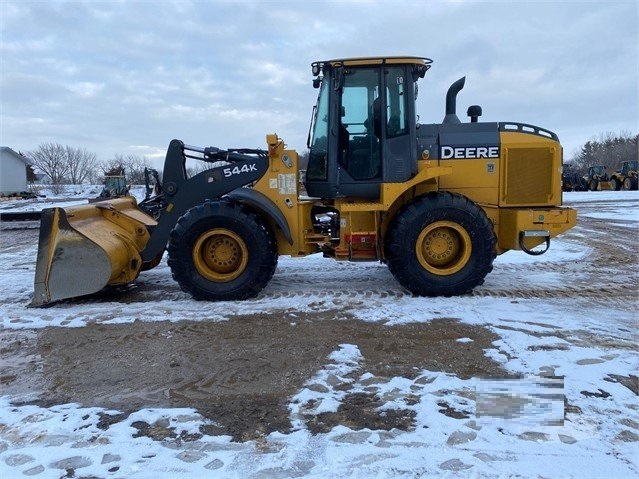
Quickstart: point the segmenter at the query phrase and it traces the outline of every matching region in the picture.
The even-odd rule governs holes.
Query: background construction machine
[[[625,161],[621,163],[620,168],[611,175],[611,186],[614,186],[615,190],[623,189],[624,190],[638,190],[638,160],[633,160],[631,161]]]
[[[129,195],[130,191],[126,181],[126,177],[124,168],[120,166],[104,172],[104,186],[98,197],[90,200],[90,202],[100,201]]]
[[[564,192],[577,191],[588,191],[588,185],[585,179],[578,171],[575,167],[570,164],[564,164],[562,171],[562,189]]]
[[[588,185],[588,191],[594,191],[609,190],[613,188],[611,188],[610,177],[607,172],[607,167],[603,165],[599,165],[595,166],[588,167],[588,172],[583,178],[584,182]]]
[[[161,193],[138,204],[132,197],[65,209],[55,208],[43,211],[32,306],[93,293],[106,287],[129,283],[145,270],[157,265],[166,251],[174,280],[196,299],[235,300],[255,296],[269,281],[276,269],[278,255],[303,256],[318,253],[337,260],[386,262],[395,278],[416,296],[461,295],[483,283],[496,255],[512,249],[538,255],[548,250],[550,239],[576,225],[576,211],[561,207],[562,148],[555,134],[543,128],[516,122],[479,122],[480,106],[469,107],[470,122],[462,124],[456,114],[456,96],[464,84],[464,77],[451,85],[446,98],[446,116],[441,124],[418,124],[415,106],[417,83],[431,66],[431,59],[414,57],[378,57],[313,62],[314,87],[320,88],[309,134],[309,160],[305,178],[305,196],[300,196],[298,157],[276,134],[266,135],[267,150],[200,148],[173,139],[166,154]],[[186,172],[187,158],[210,162],[211,168],[188,178]]]

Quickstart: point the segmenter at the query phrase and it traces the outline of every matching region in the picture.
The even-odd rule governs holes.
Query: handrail
[[[529,124],[522,123],[518,122],[499,122],[499,131],[516,131],[524,133],[534,134],[540,136],[547,137],[557,141],[559,141],[558,136],[553,132],[544,128]]]

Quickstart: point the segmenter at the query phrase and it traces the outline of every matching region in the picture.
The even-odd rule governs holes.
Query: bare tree
[[[63,145],[51,142],[39,145],[37,150],[25,153],[34,166],[49,177],[53,191],[57,194],[61,191],[60,186],[64,183],[69,167],[66,158],[66,150]]]
[[[105,172],[113,169],[122,167],[124,168],[128,184],[132,184],[143,185],[145,182],[144,170],[151,167],[150,161],[144,156],[140,157],[135,155],[129,154],[130,155],[115,154],[114,157],[102,163],[102,168]]]
[[[97,161],[96,165],[90,168],[87,178],[88,183],[92,185],[98,185],[102,183],[104,179],[103,162]]]
[[[84,149],[66,146],[65,150],[66,154],[66,159],[68,166],[68,175],[71,183],[75,185],[85,183],[83,182],[89,178],[91,169],[97,166],[97,159],[95,153],[91,153]]]
[[[191,161],[187,161],[186,169],[187,177],[192,177],[202,172],[212,168],[226,164],[227,163],[223,161],[215,162],[208,162],[193,160],[189,160]]]
[[[100,176],[107,174],[107,172],[124,167],[123,163],[121,162],[123,157],[122,155],[116,154],[115,157],[104,161],[100,162]]]

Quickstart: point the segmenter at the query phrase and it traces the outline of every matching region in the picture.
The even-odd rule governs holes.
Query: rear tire
[[[492,265],[496,255],[496,239],[491,221],[479,206],[463,195],[447,193],[430,193],[414,200],[400,210],[390,224],[385,242],[385,255],[391,272],[402,286],[418,296],[452,296],[468,293],[475,287],[482,284],[486,275],[492,270]]]
[[[634,190],[638,189],[637,188],[637,178],[633,177],[626,177],[623,182],[623,189],[627,191]]]
[[[206,202],[190,209],[180,218],[170,235],[168,243],[168,264],[172,271],[173,278],[179,283],[182,290],[190,294],[197,300],[243,300],[257,295],[266,285],[273,275],[277,264],[277,246],[272,231],[254,212],[238,203],[224,200]]]

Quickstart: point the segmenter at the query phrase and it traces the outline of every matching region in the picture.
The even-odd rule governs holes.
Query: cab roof
[[[360,57],[339,59],[329,60],[321,63],[352,65],[375,65],[388,63],[391,64],[430,64],[434,61],[425,57],[403,56],[386,56],[384,57]]]
[[[326,67],[353,66],[373,66],[387,64],[409,64],[421,66],[426,71],[431,65],[433,60],[425,57],[405,56],[384,56],[382,57],[359,57],[329,60],[325,61],[317,61],[312,63],[313,73],[316,77]]]

